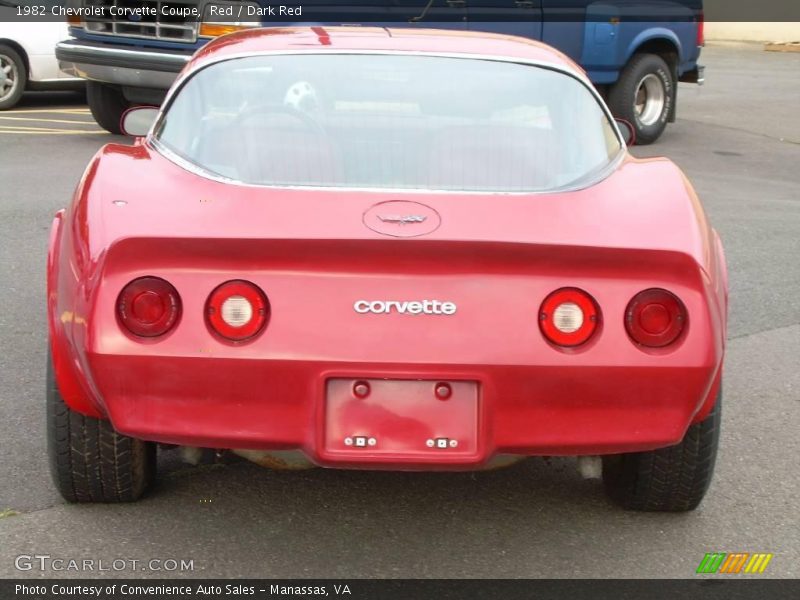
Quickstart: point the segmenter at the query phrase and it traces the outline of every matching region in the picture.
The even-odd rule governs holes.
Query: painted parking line
[[[40,118],[21,117],[0,115],[0,121],[24,121],[42,123],[59,123],[72,124],[96,126],[96,123],[93,121],[71,120]]]
[[[50,111],[43,111],[48,112],[53,114],[76,115],[87,116],[91,116],[91,112],[87,109],[62,109],[64,110]]]
[[[69,113],[90,114],[89,109],[79,108],[54,108],[50,109],[24,109],[3,111],[3,114],[18,114],[51,113]]]
[[[111,135],[103,130],[80,130],[58,129],[50,129],[44,128],[4,126],[0,124],[0,135],[4,134],[25,135]]]
[[[90,135],[107,134],[107,132],[101,129],[92,117],[88,107],[82,106],[61,106],[63,107],[21,109],[4,111],[0,112],[0,135]]]

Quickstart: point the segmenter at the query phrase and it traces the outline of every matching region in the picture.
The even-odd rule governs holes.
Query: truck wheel
[[[661,57],[653,54],[636,54],[628,63],[623,70],[619,79],[609,90],[608,103],[613,114],[632,123],[635,129],[637,143],[644,145],[653,143],[660,137],[667,125],[675,96],[674,89],[676,84],[669,66]]]
[[[603,478],[608,494],[626,509],[642,511],[665,511],[680,512],[694,510],[704,497],[712,478],[718,446],[721,415],[721,392],[712,411],[702,422],[690,426],[681,442],[674,446],[651,451],[608,456],[603,457]]]
[[[123,114],[131,105],[124,97],[121,91],[113,87],[89,80],[87,84],[87,101],[93,117],[100,126],[111,133],[118,134],[122,133],[120,122]]]
[[[4,44],[0,44],[0,110],[10,109],[17,104],[25,90],[27,83],[27,69],[23,60],[17,52],[12,48]]]
[[[63,498],[70,502],[105,502],[110,503],[135,501],[149,489],[154,479],[156,468],[156,444],[120,435],[114,430],[109,421],[84,416],[70,409],[64,402],[58,390],[53,371],[52,360],[48,355],[47,376],[47,431],[48,451],[51,473],[56,486]]]

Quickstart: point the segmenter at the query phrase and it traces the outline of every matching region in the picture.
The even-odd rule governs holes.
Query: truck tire
[[[87,84],[87,101],[93,117],[101,127],[113,134],[122,134],[120,121],[123,114],[131,105],[124,97],[121,91],[113,87],[90,80]]]
[[[694,510],[702,500],[710,484],[713,474],[719,440],[721,413],[721,392],[713,410],[702,422],[691,425],[680,443],[674,446],[652,451],[607,456],[603,457],[603,480],[609,496],[627,509],[641,511],[662,511],[681,512]]]
[[[662,134],[670,118],[675,95],[676,83],[671,70],[665,61],[659,56],[652,54],[635,54],[624,68],[618,81],[610,87],[608,97],[609,108],[616,117],[624,119],[633,124],[636,134],[636,143],[646,145],[655,142]]]
[[[95,502],[113,503],[136,501],[152,486],[156,470],[156,444],[120,435],[115,431],[109,421],[92,418],[73,411],[64,403],[56,384],[51,357],[48,355],[47,374],[47,438],[50,469],[56,487],[64,499],[70,502],[86,503]]]
[[[26,88],[28,76],[26,65],[19,53],[9,46],[4,44],[0,44],[0,110],[10,109],[18,103]]]

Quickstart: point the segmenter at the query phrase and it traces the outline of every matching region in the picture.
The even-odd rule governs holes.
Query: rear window
[[[177,93],[156,129],[156,139],[167,149],[213,175],[255,185],[439,190],[444,191],[502,192],[546,191],[575,186],[603,170],[622,150],[614,129],[592,92],[574,77],[546,68],[492,60],[407,55],[308,54],[251,56],[215,63],[194,74]]]

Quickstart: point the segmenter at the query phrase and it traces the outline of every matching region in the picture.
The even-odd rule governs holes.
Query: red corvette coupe
[[[514,456],[571,455],[603,478],[610,495],[628,509],[689,511],[699,504],[711,480],[718,439],[722,364],[726,333],[727,279],[722,247],[685,175],[667,159],[635,160],[626,151],[626,138],[580,68],[553,48],[517,38],[431,31],[318,28],[257,30],[220,37],[200,51],[181,74],[161,109],[137,107],[123,117],[125,131],[140,136],[133,145],[108,144],[91,161],[68,208],[56,214],[48,248],[48,303],[51,367],[48,372],[49,452],[56,485],[67,501],[133,501],[153,482],[158,444],[232,450],[262,463],[312,464],[336,468],[415,470],[479,469]]]

